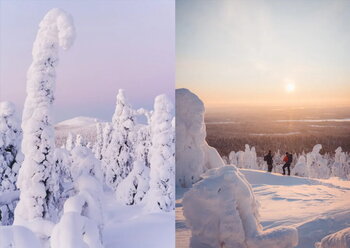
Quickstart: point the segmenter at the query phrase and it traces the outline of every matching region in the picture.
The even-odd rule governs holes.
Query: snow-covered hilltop
[[[261,247],[288,248],[297,247],[301,248],[312,247],[317,241],[321,247],[335,247],[339,244],[343,244],[348,232],[347,229],[326,238],[321,242],[322,238],[346,227],[349,219],[346,199],[350,191],[349,182],[338,179],[331,181],[320,181],[298,177],[289,177],[258,171],[267,167],[263,159],[257,156],[255,148],[246,145],[244,151],[232,152],[225,159],[226,165],[220,157],[217,152],[208,152],[202,147],[209,147],[205,141],[205,125],[203,121],[204,106],[198,97],[188,90],[180,89],[176,93],[178,137],[183,139],[177,139],[177,151],[185,151],[178,160],[177,167],[182,174],[177,178],[177,247],[184,247],[200,248],[209,247],[235,247],[250,248]],[[326,172],[324,159],[320,154],[321,145],[316,145],[311,153],[300,157],[294,167],[298,168],[302,167],[309,177],[318,171],[323,176]],[[344,156],[341,149],[337,149],[335,163],[341,163],[345,161]],[[283,155],[274,156],[274,164],[282,164]],[[185,177],[181,175],[186,175],[190,179],[187,183],[183,183]],[[334,243],[330,246],[326,246],[330,240]],[[326,227],[321,223],[326,220]],[[210,165],[205,167],[205,161]],[[293,173],[297,170],[293,167]]]

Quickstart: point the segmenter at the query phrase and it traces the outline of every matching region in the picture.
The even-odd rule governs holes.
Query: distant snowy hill
[[[72,128],[78,128],[94,125],[98,122],[102,122],[102,121],[95,118],[80,116],[78,117],[77,117],[60,122],[55,125],[56,130],[57,129]]]
[[[78,134],[82,135],[88,142],[95,142],[96,134],[96,124],[99,122],[104,123],[104,121],[95,118],[80,116],[78,117],[77,117],[60,122],[55,125],[56,139],[56,146],[60,147],[63,143],[64,144],[69,133],[72,133],[73,136],[76,136]]]

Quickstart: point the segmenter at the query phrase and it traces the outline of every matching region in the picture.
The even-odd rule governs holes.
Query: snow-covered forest
[[[75,30],[72,17],[62,9],[51,9],[41,21],[32,52],[33,60],[27,74],[27,93],[21,122],[17,116],[15,106],[9,102],[0,103],[0,247],[32,248],[47,247],[57,248],[102,247],[138,247],[141,241],[145,247],[174,247],[175,243],[174,223],[175,195],[175,120],[173,114],[173,103],[165,94],[155,97],[153,110],[133,109],[122,90],[116,93],[115,111],[110,123],[97,121],[85,133],[76,128],[69,133],[69,124],[64,129],[66,133],[57,135],[58,128],[54,126],[53,107],[55,100],[56,69],[59,59],[59,48],[66,50],[74,44]],[[147,118],[147,123],[137,123],[137,117],[142,115]]]
[[[283,176],[278,173],[269,173],[261,171],[266,169],[266,165],[262,158],[257,157],[255,149],[246,144],[245,151],[230,153],[229,157],[222,159],[216,149],[209,146],[205,140],[206,136],[206,126],[204,120],[205,107],[202,101],[194,94],[186,89],[177,89],[176,94],[176,121],[177,134],[176,151],[177,155],[176,174],[176,190],[177,247],[190,247],[194,248],[215,247],[231,247],[254,248],[260,247],[287,248],[297,247],[301,248],[318,247],[349,247],[349,228],[350,214],[347,199],[350,195],[350,182],[343,179],[348,179],[348,154],[342,152],[341,147],[337,149],[335,158],[320,156],[321,145],[316,145],[311,153],[295,156],[297,161],[293,165],[292,176]],[[282,155],[277,153],[274,157],[276,166],[282,163]],[[304,178],[299,176],[318,178],[333,178],[329,179],[316,179]]]
[[[322,144],[318,144],[313,147],[312,152],[299,154],[293,154],[293,160],[291,164],[291,175],[306,177],[326,179],[333,177],[338,177],[345,180],[350,180],[350,154],[346,152],[343,152],[341,147],[338,147],[335,151],[334,157],[333,155],[327,153],[323,155],[320,152],[322,148]],[[263,157],[258,157],[254,147],[246,145],[244,151],[231,151],[227,156],[222,157],[226,164],[231,164],[235,165],[239,168],[262,170],[267,171],[267,163],[265,162]],[[273,156],[273,172],[282,173],[283,159],[285,155],[277,151]]]

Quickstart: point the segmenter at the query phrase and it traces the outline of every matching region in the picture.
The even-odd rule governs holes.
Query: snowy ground
[[[105,196],[105,205],[104,214],[105,224],[103,234],[103,243],[105,248],[123,247],[134,248],[144,247],[161,248],[168,247],[166,248],[171,248],[175,247],[175,240],[174,213],[148,213],[144,210],[142,205],[136,206],[127,206],[117,203],[113,194],[110,193]]]
[[[334,178],[325,180],[283,176],[279,174],[269,174],[265,172],[253,170],[241,169],[241,171],[252,185],[257,198],[260,203],[260,213],[262,224],[266,229],[282,225],[293,225],[298,229],[299,235],[299,243],[298,248],[310,248],[314,247],[314,243],[321,240],[324,236],[350,226],[350,181],[344,181]],[[189,247],[190,230],[186,225],[182,210],[182,201],[183,195],[188,189],[177,188],[176,195],[176,247],[185,248]]]

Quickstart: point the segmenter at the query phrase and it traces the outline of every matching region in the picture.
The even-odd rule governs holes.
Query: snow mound
[[[349,248],[350,246],[350,227],[349,227],[327,236],[322,239],[321,242],[316,243],[315,246],[317,248]]]
[[[42,247],[39,241],[32,231],[22,226],[0,226],[0,248],[7,248],[11,247],[20,248],[38,248]]]
[[[103,192],[100,183],[96,179],[89,175],[82,175],[77,180],[75,187],[78,192],[75,196],[71,197],[65,202],[64,209],[64,213],[58,224],[53,229],[50,243],[52,248],[101,248],[103,247],[101,242],[102,238],[103,219],[101,197]]]
[[[177,89],[176,92],[176,156],[177,161],[176,176],[176,184],[182,187],[189,187],[200,179],[200,175],[207,170],[213,168],[223,166],[224,164],[217,151],[209,146],[205,140],[206,136],[206,127],[204,121],[204,114],[205,110],[203,102],[194,94],[187,89]]]
[[[233,166],[226,166],[221,168],[209,170],[203,175],[203,179],[194,185],[184,196],[183,203],[184,214],[192,231],[191,243],[191,247],[195,248],[214,247],[261,248],[265,247],[280,248],[284,248],[295,247],[298,242],[298,234],[296,228],[286,227],[280,227],[264,231],[259,221],[258,209],[259,205],[255,198],[253,191],[250,185],[243,175]]]

